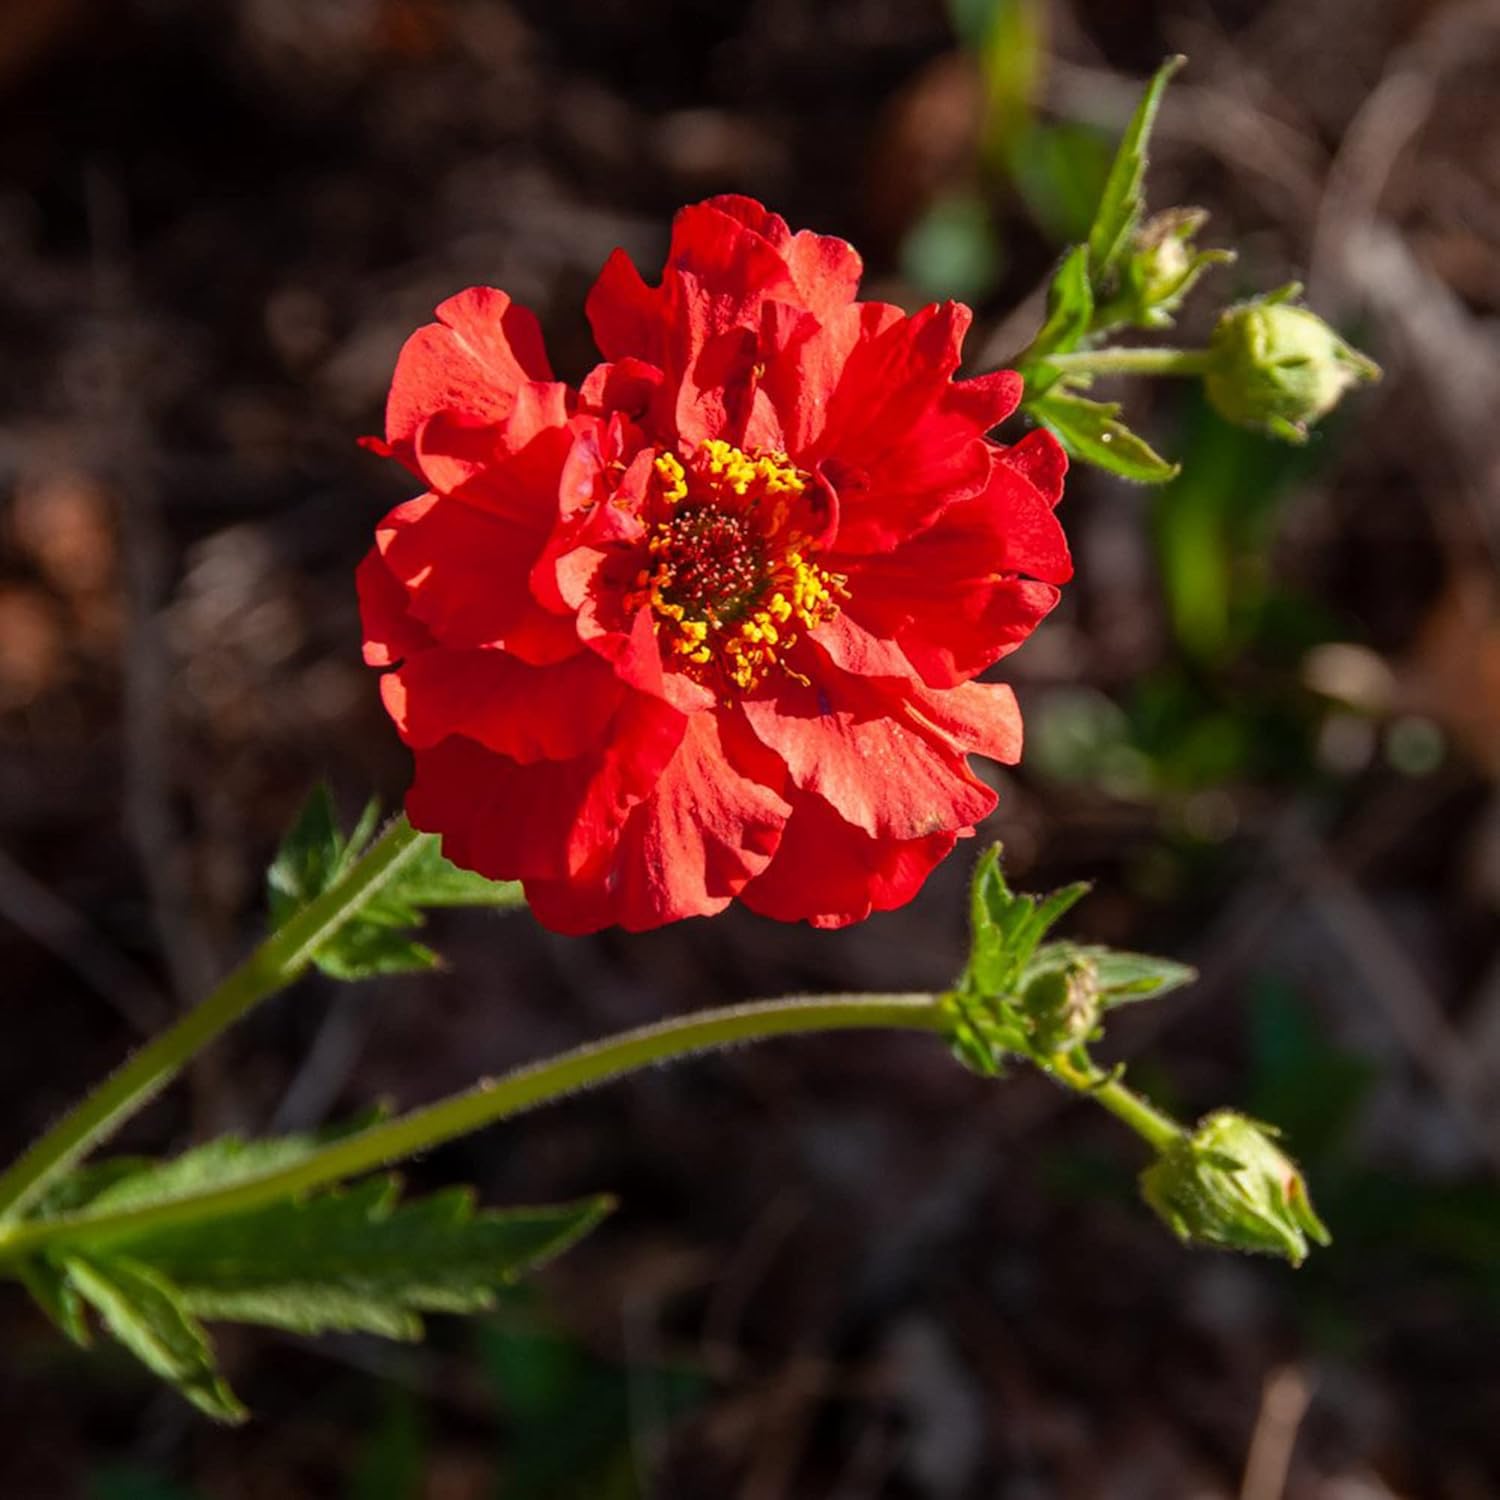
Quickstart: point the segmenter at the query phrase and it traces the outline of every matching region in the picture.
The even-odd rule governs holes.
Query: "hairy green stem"
[[[265,998],[289,985],[307,968],[316,950],[357,913],[420,849],[428,835],[419,833],[399,817],[334,886],[315,899],[268,938],[197,1007],[146,1045],[45,1133],[0,1178],[0,1226],[20,1215],[46,1187],[158,1093],[194,1055]]]
[[[1100,1070],[1084,1057],[1075,1060],[1060,1055],[1050,1058],[1043,1066],[1045,1070],[1071,1090],[1091,1098],[1119,1119],[1146,1142],[1158,1155],[1187,1133],[1180,1124],[1127,1087],[1116,1077]]]
[[[920,994],[798,998],[738,1005],[650,1025],[537,1063],[331,1143],[285,1169],[170,1201],[91,1214],[87,1211],[0,1227],[0,1263],[12,1261],[44,1247],[86,1241],[89,1245],[154,1229],[247,1211],[369,1172],[564,1096],[654,1064],[733,1045],[787,1034],[880,1028],[943,1032],[949,1022],[939,996]]]
[[[1129,374],[1183,376],[1201,376],[1209,370],[1213,358],[1209,351],[1151,347],[1109,348],[1046,355],[1043,362],[1069,374]]]

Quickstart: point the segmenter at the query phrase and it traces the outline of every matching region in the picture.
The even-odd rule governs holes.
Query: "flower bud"
[[[1197,251],[1191,242],[1210,216],[1205,209],[1184,207],[1167,210],[1151,218],[1138,231],[1123,270],[1130,321],[1141,327],[1162,328],[1172,325],[1172,316],[1204,271],[1212,265],[1233,262],[1234,253],[1226,250]]]
[[[1059,1053],[1087,1039],[1098,1023],[1100,1012],[1100,989],[1096,964],[1090,959],[1075,959],[1059,967],[1044,970],[1030,981],[1022,995],[1020,1008],[1026,1019],[1036,1050],[1044,1056]]]
[[[1231,307],[1221,315],[1210,344],[1211,363],[1204,382],[1209,401],[1222,416],[1239,425],[1262,429],[1288,441],[1305,442],[1308,427],[1334,408],[1347,390],[1361,382],[1380,378],[1379,366],[1344,341],[1316,314],[1292,303],[1301,288],[1294,284],[1270,295]]]
[[[1142,1174],[1141,1185],[1146,1201],[1183,1241],[1282,1256],[1295,1266],[1308,1254],[1308,1238],[1323,1246],[1331,1241],[1327,1230],[1315,1214],[1297,1166],[1276,1144],[1276,1130],[1230,1111],[1218,1111],[1204,1118],[1193,1132],[1169,1146],[1157,1162]]]

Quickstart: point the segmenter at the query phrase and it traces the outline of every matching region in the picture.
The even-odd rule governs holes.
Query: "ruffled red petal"
[[[730,716],[700,714],[689,721],[687,732],[651,796],[632,810],[616,844],[572,881],[528,881],[527,900],[540,921],[557,931],[581,933],[616,924],[635,932],[691,916],[710,915],[724,909],[749,881],[766,869],[776,849],[791,805],[782,795],[786,771]]]
[[[893,909],[908,902],[966,829],[937,833],[905,841],[874,838],[844,820],[821,798],[800,792],[792,792],[792,808],[778,850],[766,870],[742,889],[738,899],[753,912],[781,921],[806,921],[816,928],[839,928],[866,919],[872,911]]]
[[[462,735],[522,764],[540,760],[566,760],[585,755],[601,743],[629,689],[593,653],[581,652],[556,666],[530,666],[507,652],[482,649],[454,651],[440,649],[418,653],[381,679],[382,699],[407,746],[426,749],[453,735]]]
[[[451,647],[502,645],[538,608],[528,589],[528,573],[544,542],[546,533],[503,520],[457,501],[429,494],[392,509],[376,530],[376,548],[389,574],[405,592],[408,613],[436,639]],[[573,649],[581,649],[573,629]]]
[[[786,763],[794,787],[818,795],[844,819],[873,837],[908,840],[976,823],[993,809],[996,795],[969,771],[963,753],[945,733],[934,732],[929,721],[904,712],[903,694],[880,691],[874,682],[844,675],[830,664],[814,685],[790,684],[746,700],[742,708],[756,735]]]
[[[437,322],[424,326],[407,340],[396,365],[386,411],[386,441],[393,454],[414,468],[417,433],[428,420],[444,412],[476,426],[496,424],[511,415],[519,387],[526,382],[552,380],[536,316],[498,289],[477,287],[450,297],[436,309]]]
[[[630,693],[620,705],[598,747],[586,755],[563,761],[541,760],[524,764],[458,735],[415,753],[415,778],[406,798],[406,813],[414,827],[441,835],[446,858],[493,879],[570,880],[616,841],[630,809],[651,793],[682,738],[687,721],[668,706],[644,695]]]
[[[372,667],[391,667],[416,652],[427,650],[435,644],[430,632],[409,614],[407,592],[392,575],[376,547],[372,547],[356,570],[356,583],[364,635],[363,654],[365,662]]]
[[[895,549],[840,561],[850,578],[848,612],[869,634],[897,645],[923,680],[934,686],[949,686],[973,677],[1023,641],[1058,600],[1058,586],[1072,576],[1068,546],[1047,497],[1029,481],[1027,467],[1007,461],[1018,450],[998,451],[989,483],[980,495],[950,505],[933,524]],[[1039,444],[1029,441],[1022,459],[1045,459],[1056,444],[1047,434]]]

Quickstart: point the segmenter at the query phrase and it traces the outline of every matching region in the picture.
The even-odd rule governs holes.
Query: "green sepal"
[[[1095,402],[1055,387],[1025,402],[1029,413],[1056,436],[1071,456],[1133,482],[1161,485],[1175,477],[1181,467],[1164,460],[1144,440],[1119,421],[1120,403]]]
[[[1163,63],[1150,81],[1116,153],[1088,239],[1089,263],[1096,293],[1108,289],[1128,251],[1143,210],[1143,188],[1149,139],[1166,85],[1187,60],[1176,55]]]

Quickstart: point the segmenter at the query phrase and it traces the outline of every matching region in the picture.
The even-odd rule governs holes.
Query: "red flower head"
[[[908,316],[889,304],[855,301],[861,261],[845,241],[799,232],[748,198],[720,197],[679,212],[661,285],[649,287],[621,251],[608,260],[586,306],[603,358],[577,391],[552,378],[535,318],[496,289],[473,289],[453,297],[408,341],[395,371],[382,450],[409,466],[427,491],[388,514],[358,575],[368,663],[384,669],[383,700],[417,763],[406,811],[415,827],[440,833],[449,858],[490,877],[522,879],[535,914],[551,928],[578,933],[617,923],[635,931],[740,902],[774,918],[838,927],[908,901],[937,862],[993,808],[995,794],[968,769],[970,753],[1015,762],[1022,728],[1011,689],[972,679],[1029,635],[1072,570],[1053,510],[1067,465],[1054,440],[1038,431],[1008,449],[983,436],[1016,408],[1021,380],[1010,371],[954,382],[969,310],[952,302]]]

